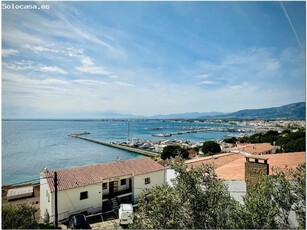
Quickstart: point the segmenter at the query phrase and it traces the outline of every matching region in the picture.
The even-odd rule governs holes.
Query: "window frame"
[[[148,178],[145,178],[145,185],[152,183],[151,182],[150,177],[146,177]]]
[[[127,184],[127,183],[126,179],[121,179],[120,182],[121,187],[122,186]],[[123,182],[124,182],[124,183],[123,184]]]
[[[88,199],[88,191],[82,191],[84,192],[80,192],[80,200],[83,200]]]
[[[102,189],[104,190],[108,189],[108,183],[106,182],[105,181],[102,185]]]

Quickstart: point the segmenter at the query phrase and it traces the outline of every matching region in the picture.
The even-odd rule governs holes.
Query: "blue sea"
[[[107,121],[91,120],[4,120],[2,123],[2,185],[26,182],[39,179],[39,174],[45,166],[50,170],[88,165],[97,163],[114,161],[119,157],[124,160],[143,156],[129,152],[97,144],[74,138],[68,137],[69,133],[78,133],[86,131],[91,133],[86,137],[104,141],[121,142],[126,141],[128,134],[132,139],[149,140],[180,139],[195,142],[200,142],[208,140],[213,140],[224,139],[225,132],[215,131],[210,131],[172,136],[167,138],[157,137],[153,137],[152,134],[176,132],[192,127],[232,127],[228,125],[203,123],[178,122],[151,120],[147,121],[137,120],[129,122],[129,130],[127,121],[119,121],[111,120]]]

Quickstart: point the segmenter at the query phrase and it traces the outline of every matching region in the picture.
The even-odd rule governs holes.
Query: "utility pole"
[[[55,194],[55,227],[57,230],[58,226],[58,196],[57,198],[58,188],[57,189],[58,182],[57,173],[55,170],[54,174],[54,178]]]

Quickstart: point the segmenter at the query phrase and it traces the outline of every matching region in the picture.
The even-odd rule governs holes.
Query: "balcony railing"
[[[109,194],[103,194],[103,199],[109,199],[113,197],[116,197],[122,195],[127,194],[132,192],[132,188],[130,188],[128,189],[116,192],[110,193],[112,194],[108,193]]]

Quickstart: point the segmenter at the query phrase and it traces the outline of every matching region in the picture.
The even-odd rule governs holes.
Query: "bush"
[[[237,138],[233,137],[229,138],[227,138],[222,141],[224,142],[232,144],[235,144],[237,142]]]
[[[204,141],[202,148],[202,152],[205,154],[212,155],[216,153],[221,152],[221,149],[219,144],[213,141],[206,141],[205,143]]]
[[[34,214],[38,210],[33,207],[25,204],[18,206],[10,204],[8,204],[2,206],[2,229],[31,229],[36,228],[38,227],[38,223],[37,223],[34,218]]]
[[[161,159],[165,160],[166,159],[172,158],[178,156],[182,157],[183,159],[187,159],[189,155],[187,150],[186,149],[181,147],[177,145],[169,145],[165,147],[164,148],[161,154]]]
[[[133,224],[128,228],[145,229],[221,229],[230,229],[234,226],[231,218],[233,211],[238,203],[230,195],[225,184],[216,177],[213,166],[204,166],[199,169],[193,168],[189,170],[182,162],[176,163],[172,161],[171,166],[178,174],[173,187],[166,184],[155,187],[147,191],[140,196],[138,209],[134,216]]]

